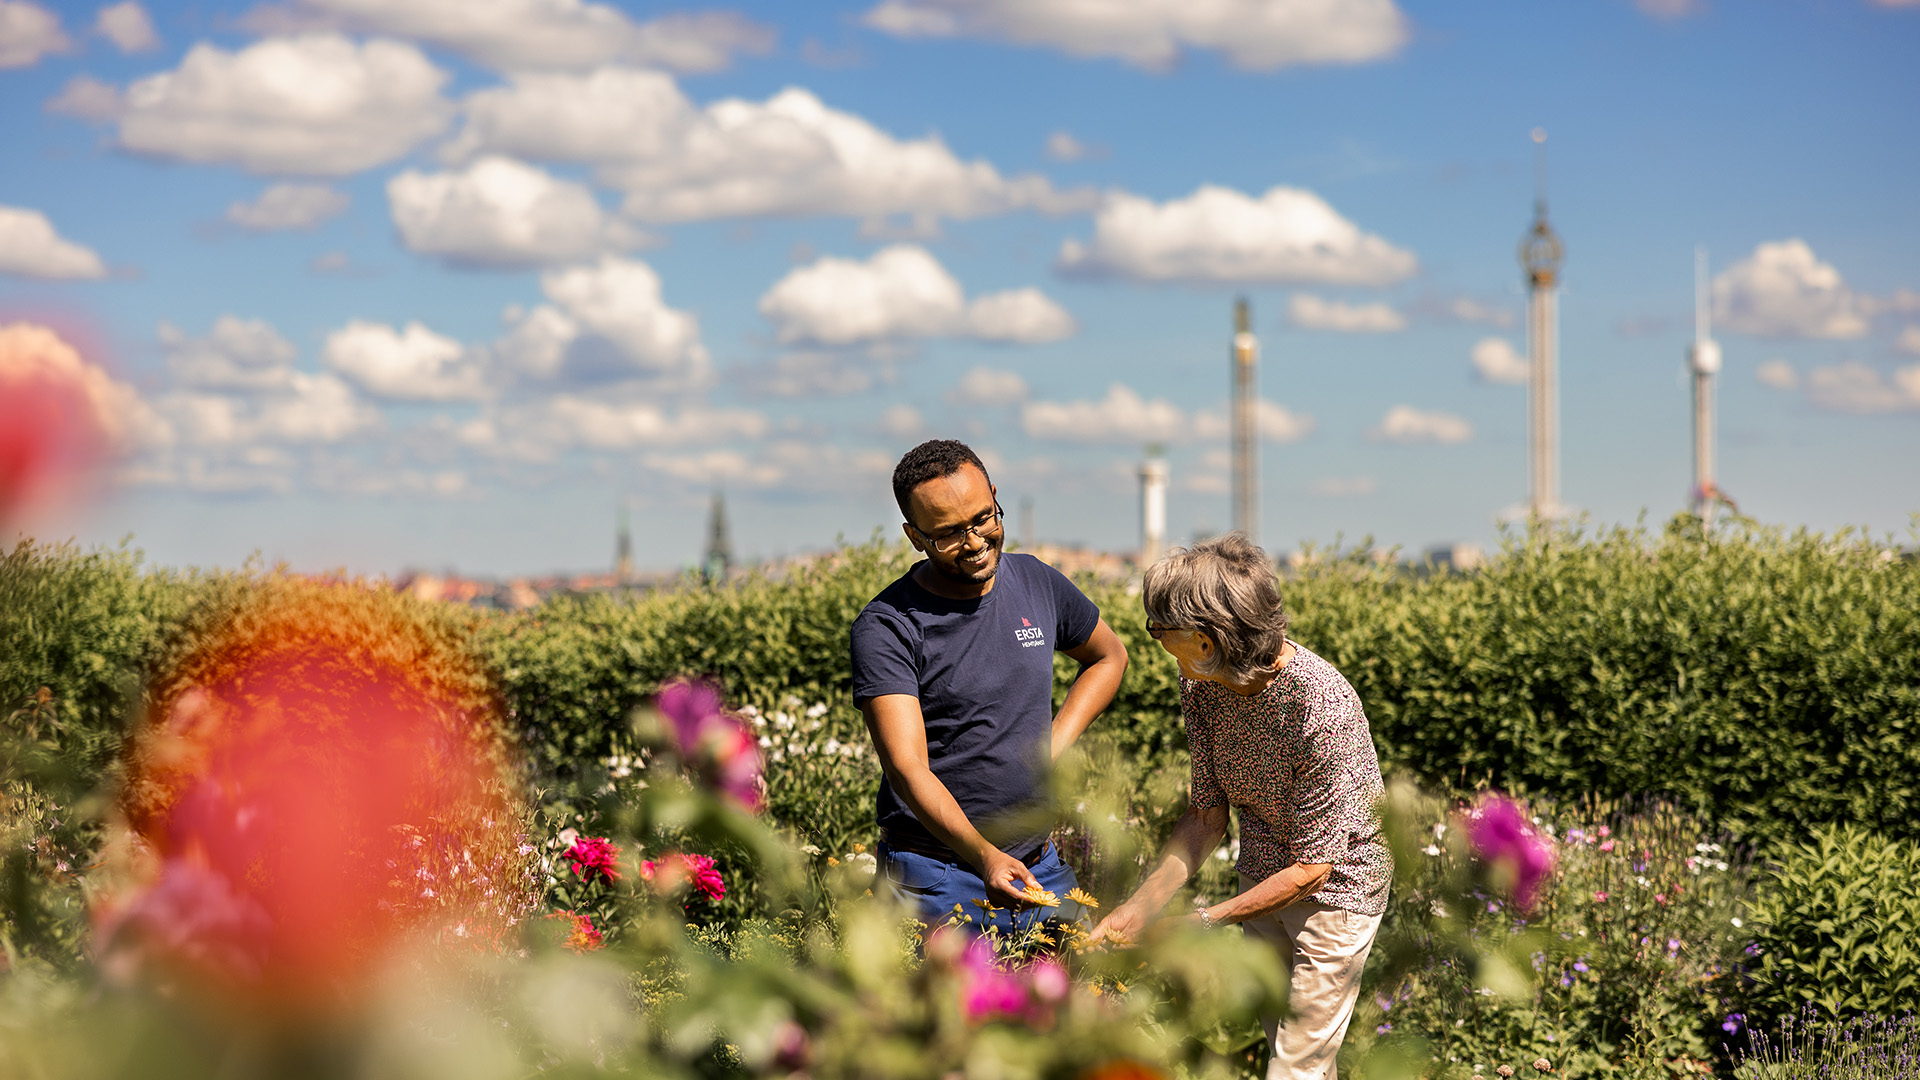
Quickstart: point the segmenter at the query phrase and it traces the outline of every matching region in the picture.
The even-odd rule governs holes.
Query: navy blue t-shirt
[[[1043,781],[1050,759],[1054,651],[1077,648],[1088,640],[1100,620],[1099,608],[1058,571],[1028,554],[1004,553],[991,590],[982,598],[959,600],[937,597],[914,581],[911,571],[887,587],[855,619],[851,634],[853,692],[857,701],[894,693],[918,697],[924,718],[931,771],[943,782],[976,828],[1002,851],[1023,852],[1046,837],[1046,829],[1012,819],[1044,802]],[[888,782],[882,782],[877,799],[877,820],[890,836],[926,844],[938,844]]]

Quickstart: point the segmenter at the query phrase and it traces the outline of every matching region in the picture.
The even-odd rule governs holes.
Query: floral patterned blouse
[[[1228,804],[1240,812],[1240,853],[1236,870],[1260,881],[1298,862],[1332,865],[1331,877],[1310,901],[1367,915],[1384,913],[1393,864],[1380,827],[1379,804],[1385,791],[1363,706],[1349,683],[1333,666],[1296,642],[1294,655],[1263,692],[1246,698],[1214,681],[1180,679],[1181,706],[1192,759],[1191,806],[1199,810]]]

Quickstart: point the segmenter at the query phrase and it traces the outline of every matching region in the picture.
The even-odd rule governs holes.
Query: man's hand
[[[1097,924],[1087,939],[1086,946],[1090,948],[1105,945],[1125,947],[1138,943],[1151,918],[1151,913],[1129,901],[1117,907]]]
[[[990,849],[984,857],[981,868],[989,893],[988,899],[1000,905],[1017,909],[1031,906],[1031,902],[1023,894],[1028,888],[1041,889],[1040,884],[1023,863],[997,849]]]

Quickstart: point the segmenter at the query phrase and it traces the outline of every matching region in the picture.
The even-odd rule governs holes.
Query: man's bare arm
[[[1082,734],[1098,714],[1110,704],[1119,689],[1128,664],[1128,654],[1121,640],[1102,618],[1087,640],[1076,648],[1062,651],[1083,667],[1052,724],[1050,746],[1052,759],[1057,760]]]
[[[865,699],[859,703],[887,780],[927,830],[975,867],[1000,903],[1021,903],[1020,892],[1028,887],[1039,888],[1039,883],[1025,865],[985,840],[940,779],[930,769],[924,721],[918,697],[894,694]]]

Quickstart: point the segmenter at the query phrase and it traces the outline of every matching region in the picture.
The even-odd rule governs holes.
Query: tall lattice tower
[[[1232,387],[1231,406],[1233,529],[1257,543],[1258,505],[1258,439],[1256,403],[1258,343],[1251,331],[1249,305],[1242,297],[1235,305],[1235,332],[1232,342]]]
[[[1560,516],[1557,369],[1557,290],[1559,270],[1565,254],[1562,242],[1548,222],[1545,175],[1545,131],[1536,127],[1530,135],[1536,145],[1536,194],[1534,220],[1518,249],[1529,292],[1528,323],[1529,357],[1529,509],[1531,517],[1540,521]]]
[[[1722,365],[1721,347],[1710,337],[1710,318],[1707,256],[1704,247],[1696,249],[1695,271],[1696,287],[1695,337],[1687,352],[1692,378],[1693,417],[1693,480],[1691,496],[1694,512],[1705,522],[1710,523],[1720,495],[1716,482],[1714,380]]]

